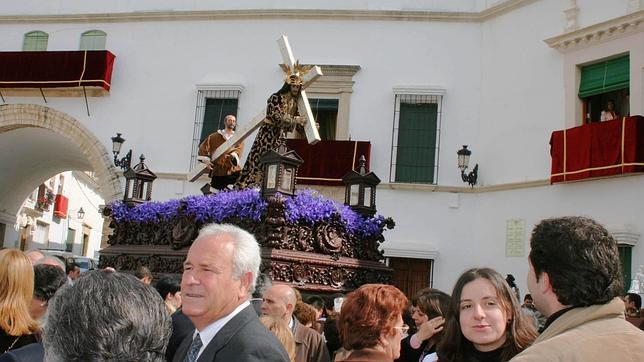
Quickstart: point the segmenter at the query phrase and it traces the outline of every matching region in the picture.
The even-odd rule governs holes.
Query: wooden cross
[[[306,94],[305,89],[323,74],[319,66],[313,66],[302,78],[303,82],[298,100],[298,110],[300,115],[304,120],[304,129],[309,144],[314,144],[321,140],[318,131]],[[229,139],[217,148],[209,160],[214,162],[232,148],[238,145],[258,128],[260,127],[265,117],[265,108],[242,127]],[[286,36],[284,34],[277,40],[284,63],[289,69],[294,69],[295,63],[295,59]],[[195,181],[202,175],[208,173],[208,165],[197,165],[193,171],[188,174],[188,179],[191,183]]]

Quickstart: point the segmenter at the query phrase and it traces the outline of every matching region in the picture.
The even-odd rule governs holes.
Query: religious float
[[[394,220],[381,216],[365,217],[347,206],[326,198],[312,190],[305,190],[292,197],[276,195],[265,200],[257,189],[223,192],[211,195],[190,196],[183,199],[163,202],[146,202],[133,207],[124,202],[117,202],[106,207],[105,213],[110,216],[113,233],[108,238],[109,247],[102,250],[99,263],[101,267],[111,266],[118,270],[133,271],[142,265],[148,266],[154,274],[181,274],[187,251],[202,226],[211,222],[235,224],[254,234],[262,250],[261,272],[268,274],[275,281],[292,283],[302,290],[314,292],[346,292],[366,283],[389,283],[393,271],[382,263],[383,256],[378,247],[384,240],[383,231],[394,227]]]
[[[347,173],[340,180],[338,175],[325,179],[346,184],[344,204],[331,200],[312,190],[295,190],[299,167],[304,160],[295,151],[287,149],[285,135],[297,122],[304,131],[309,145],[318,144],[320,140],[304,89],[322,74],[318,66],[302,66],[294,59],[286,36],[277,39],[283,58],[286,75],[282,89],[270,96],[266,111],[255,117],[214,150],[188,177],[188,181],[195,181],[209,170],[246,137],[260,128],[234,189],[211,194],[208,185],[201,189],[206,194],[162,202],[151,202],[152,181],[157,177],[142,162],[125,171],[126,184],[124,201],[112,203],[105,208],[104,214],[111,219],[109,225],[113,232],[108,238],[109,246],[100,252],[99,267],[113,267],[118,270],[133,271],[145,265],[156,275],[181,274],[187,252],[202,226],[211,223],[227,223],[236,225],[254,234],[261,248],[262,263],[259,270],[270,276],[273,281],[292,284],[302,291],[313,293],[327,293],[348,292],[365,283],[390,283],[393,270],[381,262],[384,258],[379,246],[384,240],[383,231],[395,227],[392,219],[376,215],[376,186],[380,181],[375,174],[366,171],[370,148],[369,142],[342,141],[329,147],[320,145],[315,150],[331,149],[336,151],[336,156],[327,158],[334,165],[324,165],[324,159],[305,156],[315,168]],[[337,162],[344,159],[337,154],[340,149],[351,150],[349,163],[340,168]],[[306,154],[308,145],[291,141],[291,145]],[[122,138],[112,138],[117,151],[123,142]],[[321,177],[308,177],[312,184]]]

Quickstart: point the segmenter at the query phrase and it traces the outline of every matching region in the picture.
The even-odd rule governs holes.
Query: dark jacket
[[[289,362],[289,357],[283,346],[277,339],[259,320],[253,306],[248,306],[229,321],[214,337],[197,360],[199,362],[232,362]],[[190,334],[183,341],[177,350],[173,362],[183,362],[193,338]]]
[[[42,362],[44,359],[44,351],[42,343],[32,343],[17,349],[13,349],[3,354],[0,354],[0,362]]]
[[[296,346],[296,355],[295,362],[329,362],[330,360],[328,350],[322,336],[314,330],[301,324],[296,318],[293,318],[294,322],[294,338]]]

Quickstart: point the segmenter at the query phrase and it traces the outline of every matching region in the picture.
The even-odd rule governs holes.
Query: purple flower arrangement
[[[157,223],[165,220],[169,220],[179,215],[181,206],[185,207],[183,213],[189,215],[194,215],[197,221],[201,223],[214,222],[221,222],[231,218],[245,219],[260,222],[263,218],[267,209],[267,203],[261,196],[259,190],[247,189],[247,190],[223,192],[212,195],[189,196],[179,200],[171,200],[164,202],[147,202],[135,207],[129,207],[120,200],[109,205],[112,218],[117,222]],[[326,198],[314,190],[302,190],[294,197],[284,199],[285,215],[287,221],[294,224],[303,223],[311,226],[321,222],[328,222],[339,219],[346,228],[348,232],[362,238],[367,238],[381,235],[385,227],[393,228],[393,220],[387,219],[380,215],[369,218],[365,218],[347,206]]]
[[[285,215],[288,221],[292,223],[303,223],[311,226],[319,222],[329,221],[338,216],[348,232],[366,238],[381,234],[385,225],[385,218],[380,215],[370,218],[365,218],[361,215],[357,213],[348,206],[326,198],[314,190],[302,190],[294,197],[285,199]]]

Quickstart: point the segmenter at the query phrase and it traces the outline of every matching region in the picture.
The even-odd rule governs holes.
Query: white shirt
[[[207,346],[219,331],[234,317],[242,311],[246,307],[250,306],[248,299],[241,304],[234,309],[231,313],[219,319],[207,326],[201,331],[196,330],[193,334],[193,340],[197,333],[199,333],[202,342],[202,346],[197,355],[197,359],[199,358]]]
[[[222,135],[225,140],[227,140],[231,138],[234,134],[234,130],[231,134],[227,133],[227,130],[224,129],[216,131],[221,135]]]

